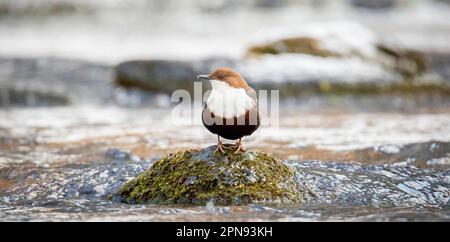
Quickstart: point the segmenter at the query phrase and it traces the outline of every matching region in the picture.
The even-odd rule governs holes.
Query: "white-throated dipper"
[[[229,68],[218,68],[208,75],[199,75],[198,78],[203,79],[210,80],[212,86],[212,90],[206,102],[202,115],[202,120],[205,127],[211,132],[217,135],[218,139],[217,150],[224,152],[223,145],[219,137],[232,140],[238,140],[236,143],[236,152],[243,151],[242,141],[242,137],[251,135],[260,125],[260,115],[258,105],[258,101],[255,90],[249,86],[239,73]]]

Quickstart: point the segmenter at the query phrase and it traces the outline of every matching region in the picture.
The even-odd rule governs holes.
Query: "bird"
[[[198,79],[204,79],[210,81],[212,89],[206,101],[202,114],[202,121],[204,126],[212,133],[217,135],[217,146],[216,150],[225,153],[223,144],[220,138],[231,140],[238,140],[235,144],[236,148],[235,153],[246,151],[241,143],[244,136],[249,136],[255,132],[260,126],[261,120],[257,96],[255,90],[251,87],[248,84],[240,74],[231,68],[221,67],[206,75],[198,75]]]

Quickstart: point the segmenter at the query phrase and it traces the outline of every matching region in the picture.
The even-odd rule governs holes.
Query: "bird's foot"
[[[222,142],[219,141],[217,144],[217,147],[215,151],[213,152],[215,153],[219,151],[222,153],[225,153],[224,148],[224,144],[223,146]]]
[[[235,154],[240,152],[244,152],[245,150],[241,142],[240,142],[236,143],[236,145],[237,147],[234,153]]]

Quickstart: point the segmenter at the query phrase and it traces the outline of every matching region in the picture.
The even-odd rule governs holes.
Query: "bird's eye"
[[[224,78],[224,75],[219,75],[219,78],[222,79]]]

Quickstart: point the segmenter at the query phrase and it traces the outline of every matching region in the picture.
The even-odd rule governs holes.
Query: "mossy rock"
[[[378,44],[377,48],[380,52],[388,57],[392,58],[395,62],[394,63],[394,68],[401,74],[406,77],[412,78],[418,75],[425,73],[429,69],[428,64],[429,66],[429,61],[425,54],[419,51],[411,49],[408,49],[390,46],[383,44]]]
[[[339,56],[339,54],[333,52],[322,47],[320,40],[314,38],[308,37],[295,37],[291,38],[288,38],[275,41],[267,44],[263,44],[250,47],[247,53],[247,56],[257,56],[265,54],[277,54],[288,53],[305,54],[324,57],[335,56]]]
[[[216,204],[245,204],[255,202],[274,202],[293,203],[302,201],[302,193],[298,183],[294,180],[294,172],[284,163],[260,151],[250,150],[234,154],[235,146],[227,144],[225,153],[215,152],[216,146],[212,146],[201,150],[187,150],[172,154],[157,161],[147,170],[134,179],[124,185],[118,192],[125,203],[166,203],[203,204],[212,199]]]
[[[367,56],[360,51],[354,49],[351,53],[344,55],[327,48],[320,39],[305,36],[280,39],[267,43],[250,46],[247,52],[247,57],[256,57],[268,54],[275,55],[283,54],[287,53],[292,54],[303,54],[322,57],[348,57],[352,56],[361,58],[379,63],[397,72],[407,78],[411,78],[425,73],[428,69],[429,61],[425,54],[417,50],[402,48],[395,46],[391,46],[384,43],[379,43],[374,46],[377,50],[377,54],[376,57]]]

